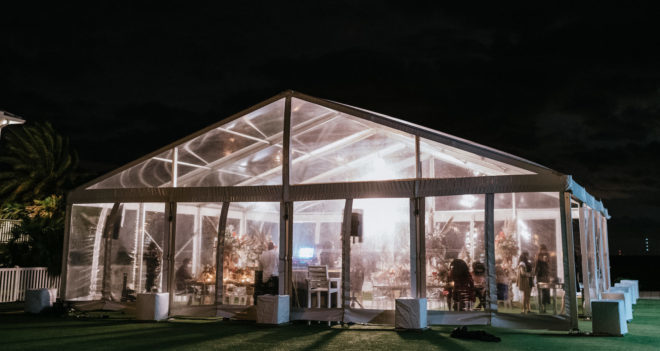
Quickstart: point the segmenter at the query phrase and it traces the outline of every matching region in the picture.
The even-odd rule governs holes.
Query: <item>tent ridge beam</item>
[[[563,190],[565,185],[561,177],[533,175],[515,175],[508,176],[432,179],[414,179],[336,183],[290,185],[290,196],[292,201],[335,199],[387,197],[415,197],[494,193],[529,192],[558,192]],[[272,186],[211,187],[147,188],[117,189],[103,189],[81,190],[70,193],[67,199],[68,203],[160,202],[189,202],[258,201],[282,201],[282,186],[274,185]],[[417,194],[414,188],[418,184]]]

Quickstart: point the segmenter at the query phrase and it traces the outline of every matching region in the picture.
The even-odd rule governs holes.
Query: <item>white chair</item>
[[[336,299],[338,307],[341,307],[340,286],[340,278],[329,278],[327,265],[321,266],[308,266],[308,272],[307,285],[308,295],[307,300],[308,304],[308,308],[312,308],[312,295],[316,292],[317,300],[317,308],[321,308],[321,293],[327,293],[327,308],[331,308],[331,299],[332,293],[336,293],[337,297]]]
[[[246,287],[232,286],[232,288],[228,289],[225,295],[225,303],[232,305],[246,305],[250,303],[249,296],[248,298]]]
[[[390,297],[385,289],[381,285],[376,285],[372,279],[371,284],[373,288],[372,293],[372,308],[379,309],[389,309],[390,301]]]
[[[173,301],[173,302],[180,303],[186,303],[188,302],[190,297],[189,294],[185,293],[187,294],[174,294]]]

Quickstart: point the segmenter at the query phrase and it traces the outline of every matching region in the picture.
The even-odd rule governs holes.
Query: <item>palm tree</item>
[[[76,170],[78,163],[77,153],[70,147],[68,139],[56,132],[49,122],[41,124],[37,123],[19,128],[10,129],[3,137],[3,147],[0,151],[0,203],[16,202],[28,203],[35,199],[42,199],[52,194],[62,194],[75,184]]]

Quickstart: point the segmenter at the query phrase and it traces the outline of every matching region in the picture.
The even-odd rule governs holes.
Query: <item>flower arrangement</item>
[[[224,253],[223,262],[224,268],[234,279],[239,280],[245,277],[250,277],[259,265],[259,258],[263,252],[267,249],[268,241],[268,233],[262,226],[250,225],[249,229],[250,235],[238,236],[230,227],[225,231],[224,240]]]
[[[500,255],[502,255],[505,261],[512,262],[513,258],[518,255],[519,247],[516,239],[515,238],[516,230],[515,221],[511,221],[507,220],[504,225],[502,229],[498,234],[495,239],[495,245],[497,250]]]

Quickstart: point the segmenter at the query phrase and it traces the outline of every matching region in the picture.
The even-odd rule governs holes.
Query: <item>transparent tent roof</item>
[[[159,187],[196,187],[282,185],[282,178],[286,95],[291,96],[290,141],[290,184],[298,184],[411,179],[416,177],[416,138],[419,138],[419,158],[422,178],[453,178],[533,174],[553,171],[529,161],[462,139],[369,111],[311,97],[293,92],[285,92],[253,108],[229,118],[117,170],[86,185],[87,189],[150,188]]]

